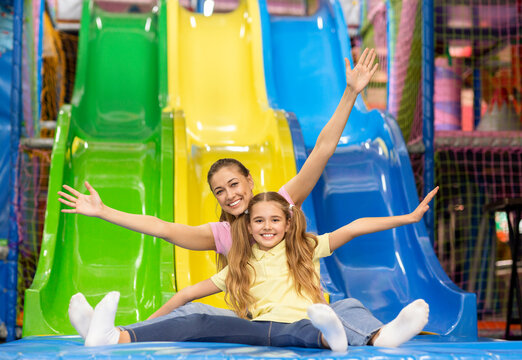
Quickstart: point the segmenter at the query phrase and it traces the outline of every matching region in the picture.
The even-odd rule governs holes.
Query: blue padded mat
[[[258,347],[241,345],[217,343],[179,343],[159,342],[138,343],[89,348],[83,346],[83,342],[79,336],[32,336],[16,341],[0,345],[0,359],[146,359],[204,359],[208,360],[227,359],[368,359],[376,360],[387,359],[429,360],[436,359],[522,359],[522,341],[494,341],[487,339],[469,342],[464,340],[454,341],[452,337],[427,335],[417,337],[397,349],[379,348],[369,346],[351,347],[346,354],[336,354],[328,350],[295,348]]]

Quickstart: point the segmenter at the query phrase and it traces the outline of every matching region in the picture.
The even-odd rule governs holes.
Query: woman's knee
[[[206,314],[210,315],[229,316],[235,316],[235,313],[230,310],[223,309],[214,307],[210,305],[205,304],[196,302],[190,302],[181,307],[180,307],[172,312],[177,312],[178,315]]]
[[[343,299],[331,304],[331,307],[335,310],[340,310],[340,311],[348,309],[354,309],[361,308],[366,309],[366,307],[358,300],[354,298],[346,298],[348,299]]]

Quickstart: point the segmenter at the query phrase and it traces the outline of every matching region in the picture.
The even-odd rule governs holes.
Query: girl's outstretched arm
[[[154,216],[133,214],[126,213],[109,207],[104,204],[96,190],[86,181],[85,185],[90,195],[83,194],[68,185],[62,185],[70,194],[60,191],[58,193],[61,197],[57,199],[62,203],[72,208],[60,210],[65,213],[81,214],[87,216],[96,217],[114,224],[134,231],[163,239],[176,245],[185,248],[193,250],[216,250],[213,234],[209,224],[197,226],[192,226],[173,223],[164,221]]]
[[[419,222],[425,213],[429,208],[429,203],[438,191],[439,187],[437,187],[430,192],[412,213],[405,215],[384,217],[366,218],[360,218],[341,228],[330,233],[329,243],[331,251],[333,251],[345,244],[349,241],[358,236],[385,230],[408,224]]]
[[[148,319],[156,318],[160,316],[167,315],[175,309],[191,301],[215,294],[222,291],[209,279],[205,280],[188,287],[182,289],[178,292],[166,303],[150,316]]]
[[[351,111],[358,95],[367,85],[378,68],[378,64],[373,64],[376,56],[375,51],[371,50],[365,49],[355,67],[351,69],[349,61],[345,58],[346,73],[347,85],[338,106],[333,115],[320,133],[313,149],[299,173],[285,185],[285,189],[288,193],[296,205],[300,206],[312,190],[322,173],[329,159],[333,154],[336,148]]]

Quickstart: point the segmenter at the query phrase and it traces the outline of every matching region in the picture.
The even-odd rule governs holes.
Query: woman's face
[[[222,209],[226,212],[236,217],[243,213],[247,208],[249,202],[253,196],[253,191],[254,183],[252,178],[249,174],[246,178],[235,166],[226,166],[217,171],[212,177],[210,181],[210,185],[213,193]]]

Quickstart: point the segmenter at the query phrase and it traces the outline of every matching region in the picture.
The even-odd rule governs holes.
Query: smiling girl
[[[357,236],[418,222],[429,208],[428,204],[437,192],[438,188],[430,192],[415,210],[408,215],[359,219],[331,233],[318,236],[306,232],[306,222],[303,212],[278,193],[272,192],[258,194],[249,203],[246,214],[233,223],[232,230],[234,241],[228,255],[229,265],[211,278],[181,290],[156,312],[153,317],[164,315],[192,300],[224,291],[226,300],[239,317],[215,316],[200,314],[170,318],[133,328],[115,328],[114,321],[119,296],[117,292],[109,293],[96,307],[86,338],[86,346],[95,346],[121,343],[151,341],[186,341],[227,342],[254,345],[326,347],[338,351],[346,350],[347,345],[369,345],[395,347],[407,341],[420,332],[428,321],[429,307],[423,300],[419,299],[406,306],[393,321],[384,325],[368,311],[340,320],[332,309],[324,303],[319,282],[319,259],[328,255]]]

